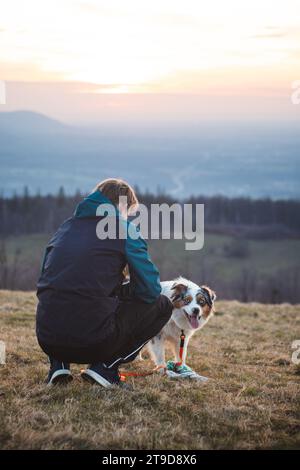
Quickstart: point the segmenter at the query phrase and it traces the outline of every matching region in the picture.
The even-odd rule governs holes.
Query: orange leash
[[[180,362],[178,362],[174,365],[178,366],[181,366],[183,362],[183,355],[185,339],[185,335],[183,330],[181,330],[180,341],[180,345],[179,354]]]
[[[144,377],[152,375],[162,369],[165,369],[165,366],[162,365],[157,367],[151,371],[146,372],[142,372],[124,371],[120,371],[119,374],[120,380],[124,382],[125,381],[127,377]]]

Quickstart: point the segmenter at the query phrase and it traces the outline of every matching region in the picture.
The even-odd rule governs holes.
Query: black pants
[[[42,348],[49,356],[61,361],[71,363],[91,363],[103,362],[107,367],[116,368],[119,364],[133,361],[143,346],[160,331],[170,318],[172,313],[172,303],[166,296],[160,295],[155,303],[149,304],[135,300],[122,301],[119,306],[112,319],[114,327],[112,332],[99,344],[84,348],[78,348],[52,347],[48,345],[41,345]]]

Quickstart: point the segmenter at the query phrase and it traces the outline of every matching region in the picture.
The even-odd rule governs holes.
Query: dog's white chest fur
[[[165,366],[165,351],[166,341],[170,345],[174,354],[175,362],[180,362],[180,336],[183,329],[185,336],[185,340],[182,358],[184,364],[186,360],[187,348],[189,340],[195,332],[203,327],[208,320],[212,311],[212,306],[205,305],[201,292],[204,288],[211,301],[212,305],[216,297],[214,292],[206,286],[199,287],[198,285],[184,278],[181,277],[175,280],[162,282],[162,293],[171,299],[175,305],[171,318],[159,333],[147,344],[147,348],[157,366]],[[178,297],[177,302],[173,300]]]

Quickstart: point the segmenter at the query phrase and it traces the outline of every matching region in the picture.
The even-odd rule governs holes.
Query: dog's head
[[[214,310],[214,302],[216,298],[215,292],[206,285],[199,286],[194,283],[183,278],[176,279],[170,289],[170,296],[174,306],[172,317],[176,324],[183,329],[195,330],[200,328],[207,322]]]

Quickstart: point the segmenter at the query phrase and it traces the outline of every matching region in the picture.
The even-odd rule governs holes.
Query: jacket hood
[[[115,209],[118,214],[118,211],[110,200],[98,190],[90,194],[79,203],[76,208],[74,214],[75,218],[86,218],[97,217],[97,208],[102,204],[107,204],[112,205]]]

